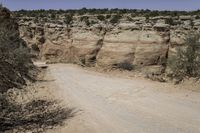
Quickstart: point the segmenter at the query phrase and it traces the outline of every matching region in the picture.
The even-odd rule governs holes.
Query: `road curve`
[[[94,129],[90,133],[200,133],[200,93],[185,90],[181,91],[176,91],[172,92],[163,90],[170,88],[167,84],[148,81],[140,79],[129,79],[111,76],[94,72],[90,72],[71,65],[57,64],[55,65],[50,65],[49,68],[50,72],[59,88],[66,97],[78,108],[84,111],[83,118],[89,127]],[[88,133],[91,131],[83,131]],[[76,133],[81,132],[77,130]]]

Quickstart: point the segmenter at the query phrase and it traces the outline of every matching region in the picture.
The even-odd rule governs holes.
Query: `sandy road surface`
[[[79,123],[73,122],[64,130],[57,131],[57,132],[84,133],[200,133],[200,93],[185,90],[173,91],[166,91],[171,87],[168,85],[163,83],[153,82],[147,80],[137,79],[129,79],[116,77],[89,71],[70,65],[57,64],[49,67],[50,72],[59,88],[58,88],[66,98],[65,100],[83,111],[80,119],[74,121],[79,121]],[[75,126],[72,128],[69,126]]]

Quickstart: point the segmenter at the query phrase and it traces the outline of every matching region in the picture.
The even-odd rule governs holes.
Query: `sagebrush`
[[[185,43],[184,45],[177,48],[177,54],[172,57],[169,59],[169,63],[168,65],[172,71],[173,72],[170,76],[174,78],[179,78],[183,79],[185,77],[195,77],[199,78],[200,76],[200,35],[198,34],[191,34],[186,38]]]

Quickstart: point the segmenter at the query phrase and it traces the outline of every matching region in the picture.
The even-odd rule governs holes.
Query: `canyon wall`
[[[34,22],[35,18],[21,17],[19,18],[19,22],[21,37],[31,46],[38,46],[37,56],[41,59],[50,63],[62,62],[67,63],[75,63],[86,66],[91,66],[109,68],[136,69],[146,73],[160,74],[166,71],[168,58],[176,52],[175,48],[181,46],[184,42],[185,37],[190,33],[199,32],[200,28],[200,19],[196,16],[179,16],[173,17],[169,16],[145,17],[133,17],[127,21],[126,17],[132,17],[127,14],[120,19],[118,23],[110,23],[108,19],[104,20],[105,21],[98,20],[97,16],[91,15],[93,16],[73,16],[73,22],[69,24],[66,24],[62,16],[56,21],[49,20],[48,22]],[[90,24],[88,24],[80,19],[87,17]]]

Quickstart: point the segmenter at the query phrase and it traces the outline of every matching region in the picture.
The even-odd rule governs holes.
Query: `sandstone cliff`
[[[83,65],[90,66],[128,69],[129,70],[136,68],[146,73],[159,74],[164,73],[167,66],[167,62],[168,58],[175,53],[175,48],[183,44],[185,36],[191,32],[198,32],[200,29],[200,19],[196,16],[177,16],[173,17],[169,16],[145,17],[132,17],[128,14],[124,14],[120,19],[118,23],[111,23],[109,18],[102,21],[98,19],[98,16],[92,15],[79,16],[75,15],[72,19],[72,23],[65,23],[64,16],[60,15],[57,21],[46,18],[50,20],[48,22],[44,22],[40,19],[36,21],[34,17],[19,17],[20,33],[23,38],[30,46],[34,45],[38,46],[37,56],[41,59],[49,62],[50,63],[60,62],[73,63],[77,63]],[[83,21],[85,17],[88,21]]]

